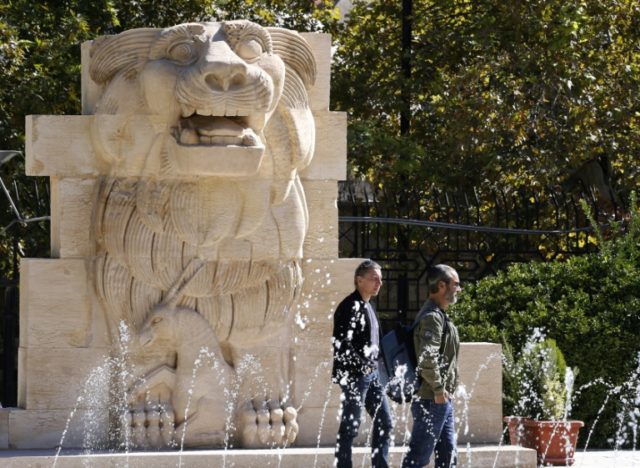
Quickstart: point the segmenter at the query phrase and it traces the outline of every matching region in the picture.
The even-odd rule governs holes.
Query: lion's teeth
[[[180,134],[180,143],[187,145],[197,145],[200,141],[199,137],[197,133],[194,129],[184,128]]]
[[[190,106],[184,105],[186,104],[181,104],[182,116],[184,117],[188,117],[194,114],[195,110],[195,108]]]
[[[197,112],[200,115],[207,116],[212,115],[212,113],[210,109],[198,109]]]
[[[252,131],[248,131],[243,135],[242,142],[242,146],[258,146],[259,142],[259,138]]]

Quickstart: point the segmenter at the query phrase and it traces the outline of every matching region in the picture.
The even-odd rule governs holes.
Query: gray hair
[[[427,287],[429,293],[434,293],[438,292],[438,284],[441,280],[448,284],[452,280],[453,274],[457,272],[455,269],[447,265],[443,264],[439,264],[429,268],[427,272]]]
[[[364,277],[368,272],[376,269],[381,270],[381,266],[372,260],[368,259],[358,265],[355,271],[354,278],[354,283],[357,287],[357,277]]]

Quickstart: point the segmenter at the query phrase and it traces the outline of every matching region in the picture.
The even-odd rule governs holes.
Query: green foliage
[[[563,351],[567,362],[581,367],[576,382],[577,393],[573,405],[572,418],[584,420],[590,431],[593,426],[591,446],[606,447],[617,430],[620,393],[638,383],[629,382],[638,363],[640,327],[640,214],[636,200],[632,197],[630,217],[625,223],[613,228],[603,239],[601,252],[570,258],[564,262],[515,264],[505,271],[477,282],[464,289],[460,302],[451,308],[463,340],[503,342],[516,351],[522,349],[535,329],[544,329],[548,337],[554,339]],[[512,414],[516,403],[513,398],[506,398],[504,414]],[[512,391],[509,386],[509,377],[505,376],[507,394]],[[601,408],[602,413],[593,427]],[[591,383],[587,388],[579,388]]]
[[[425,194],[430,186],[505,188],[558,186],[585,162],[604,157],[611,161],[616,187],[627,190],[638,186],[640,171],[635,159],[640,149],[640,108],[637,92],[640,79],[640,5],[638,1],[603,0],[535,0],[523,2],[507,2],[500,0],[413,0],[412,77],[404,78],[401,68],[400,2],[355,2],[345,32],[337,37],[332,94],[334,107],[350,113],[349,160],[352,176],[370,178],[374,183],[403,193],[408,203]],[[399,115],[403,109],[411,115],[411,130],[400,136]],[[402,98],[410,94],[410,103]]]

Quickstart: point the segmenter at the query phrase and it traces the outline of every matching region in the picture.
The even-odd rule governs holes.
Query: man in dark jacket
[[[435,448],[435,468],[448,468],[456,466],[456,446],[452,398],[458,383],[458,366],[459,338],[457,329],[446,314],[446,309],[457,301],[457,294],[461,290],[458,273],[448,265],[437,265],[429,270],[427,276],[429,298],[423,306],[416,319],[418,323],[414,331],[414,344],[418,360],[418,372],[422,381],[411,409],[414,422],[408,451],[403,461],[402,468],[426,466]]]
[[[377,365],[380,339],[380,327],[374,309],[369,302],[370,298],[377,295],[382,284],[381,267],[371,260],[366,260],[357,267],[354,279],[356,290],[339,304],[334,314],[333,345],[334,354],[333,381],[341,386],[342,394],[342,412],[335,451],[338,468],[352,468],[352,443],[358,432],[361,420],[363,406],[373,419],[372,438],[372,468],[387,468],[390,436],[392,425],[389,406],[378,377]]]

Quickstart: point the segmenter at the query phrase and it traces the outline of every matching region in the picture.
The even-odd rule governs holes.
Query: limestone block
[[[180,146],[169,134],[169,129],[162,116],[134,116],[108,115],[56,116],[30,115],[26,118],[26,175],[62,177],[96,176],[109,173],[120,176],[158,175],[161,160],[156,154],[162,144],[171,155],[175,165],[175,174],[185,176],[203,175],[236,177],[241,176],[251,176],[257,173],[263,158],[264,146],[245,147],[233,146]]]
[[[467,407],[462,401],[456,401],[456,409],[460,422],[459,438],[461,443],[498,443],[500,439],[502,430],[502,376],[501,345],[491,343],[462,343],[460,350],[460,382],[464,385],[469,398]]]
[[[301,266],[305,280],[303,286],[303,292],[310,294],[325,292],[347,295],[354,291],[354,274],[357,267],[364,259],[356,258],[325,259],[319,258],[307,257],[303,261]]]
[[[335,444],[339,425],[338,406],[331,406],[327,405],[327,407],[302,407],[298,416],[298,420],[300,427],[295,446],[302,447],[307,447],[326,446]],[[332,385],[333,394],[339,398],[340,390],[337,385]]]
[[[330,94],[331,54],[331,37],[329,34],[315,33],[301,33],[301,35],[308,43],[313,53],[316,63],[316,68],[317,72],[315,84],[309,93],[312,110],[326,110],[329,108]]]
[[[296,315],[296,322],[297,326],[294,329],[295,336],[301,346],[318,350],[326,348],[330,343],[332,333],[333,321],[333,314],[338,304],[345,296],[351,292],[343,293],[339,291],[329,291],[321,293],[303,293],[299,301],[295,306],[293,310]]]
[[[327,320],[325,323],[309,322],[305,325],[305,330],[301,331],[295,339],[293,348],[294,360],[293,367],[295,376],[294,397],[297,405],[303,404],[317,406],[324,404],[327,387],[331,386],[331,373],[333,361],[331,342],[332,322]]]
[[[21,262],[20,289],[20,346],[24,348],[34,347],[49,348],[88,347],[92,342],[92,312],[91,289],[85,259],[33,259],[23,258]]]
[[[309,211],[309,226],[303,247],[304,257],[323,259],[338,257],[338,238],[339,234],[338,227],[337,186],[335,181],[308,181],[303,184]]]
[[[94,248],[91,233],[93,206],[96,179],[61,178],[51,177],[51,247],[52,257],[62,258],[79,257],[88,257],[93,255]]]
[[[308,315],[299,314],[296,318],[298,329],[295,330],[297,342],[296,345],[302,349],[313,350],[314,353],[326,353],[330,348],[330,341],[332,334],[333,321],[332,318],[332,310],[329,308],[330,313],[322,317],[315,317]]]
[[[9,446],[13,449],[54,449],[62,443],[63,448],[95,448],[104,447],[107,439],[108,417],[108,412],[103,410],[78,410],[73,413],[69,410],[25,410],[13,408],[9,410]]]
[[[25,147],[26,157],[25,170],[27,175],[38,176],[96,176],[99,172],[96,162],[96,158],[89,137],[90,127],[93,121],[93,116],[59,116],[27,115],[26,120],[26,142]]]
[[[329,342],[326,352],[321,353],[309,348],[305,350],[304,347],[297,347],[295,356],[294,367],[295,376],[294,401],[297,406],[310,406],[315,407],[322,406],[326,401],[329,388],[333,386],[331,379],[331,374],[333,361]],[[339,401],[336,396],[334,402],[336,405]]]
[[[110,379],[107,363],[108,349],[78,348],[21,348],[19,352],[18,406],[25,409],[50,410],[97,407],[105,407]]]
[[[333,313],[341,300],[354,290],[353,275],[357,266],[363,259],[338,259],[330,260],[308,259],[303,260],[302,265],[303,274],[305,278],[301,295],[293,310],[296,315],[296,325],[293,330],[296,341],[296,348],[305,353],[311,350],[317,355],[323,355],[330,352],[330,346],[333,324]]]
[[[347,114],[343,112],[338,112],[316,111],[314,114],[316,125],[316,136],[314,157],[308,167],[301,172],[301,176],[302,180],[346,180],[347,132]]]
[[[305,279],[300,299],[294,308],[296,315],[296,323],[294,327],[295,385],[295,396],[297,404],[320,406],[324,404],[326,396],[326,390],[331,384],[332,351],[331,342],[333,323],[333,313],[339,302],[354,290],[353,275],[356,267],[363,259],[338,259],[326,260],[309,258],[302,261],[303,274]],[[333,404],[338,405],[339,390],[334,396]]]
[[[5,449],[9,448],[9,421],[10,409],[6,408],[0,408],[0,449]]]
[[[295,305],[293,309],[297,315],[297,320],[302,324],[306,324],[311,321],[317,322],[320,321],[332,322],[333,313],[336,307],[342,298],[348,294],[343,294],[339,291],[329,291],[318,292],[314,291],[310,292],[303,291],[298,301]],[[299,336],[308,334],[303,331],[295,330]]]
[[[296,317],[297,327],[295,330],[295,339],[294,348],[303,361],[313,354],[313,359],[323,360],[330,357],[332,351],[331,344],[331,340],[333,325],[332,315],[333,311],[330,310],[329,315],[322,317],[315,317],[300,314]]]

